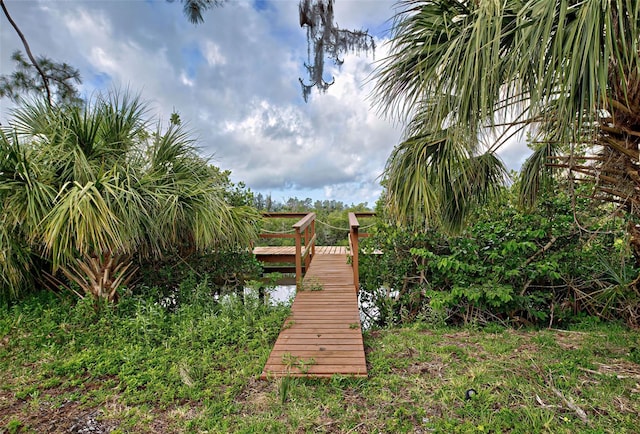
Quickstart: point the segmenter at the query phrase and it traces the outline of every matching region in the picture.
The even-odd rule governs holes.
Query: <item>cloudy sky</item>
[[[376,61],[384,57],[389,19],[393,16],[395,0],[335,0],[335,23],[342,29],[367,29],[376,39],[376,55],[346,55],[344,64],[339,69],[328,61],[325,77],[335,77],[335,84],[324,94],[313,91],[307,104],[303,100],[298,79],[306,77],[303,64],[307,59],[306,31],[299,26],[298,0],[231,0],[222,7],[205,12],[203,24],[191,25],[183,14],[181,3],[156,0],[5,0],[7,8],[27,38],[34,53],[69,63],[79,69],[83,80],[81,92],[88,95],[97,90],[129,89],[150,103],[154,114],[167,123],[172,112],[176,111],[198,141],[203,156],[212,157],[213,164],[232,171],[232,181],[244,181],[255,193],[270,194],[275,201],[284,201],[290,197],[337,200],[350,204],[365,202],[373,206],[381,191],[379,176],[391,151],[401,136],[401,127],[378,116],[369,95],[376,81],[370,76]],[[5,18],[0,16],[0,74],[12,72],[11,52],[22,47],[17,36]],[[505,147],[503,157],[510,168],[519,169],[523,156],[522,146]],[[11,106],[10,101],[0,99],[0,120],[4,124]]]

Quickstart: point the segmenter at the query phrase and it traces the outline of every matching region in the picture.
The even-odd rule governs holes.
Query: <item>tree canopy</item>
[[[638,158],[640,98],[640,60],[638,44],[640,40],[640,7],[637,2],[588,0],[584,1],[508,0],[503,2],[483,1],[407,0],[402,2],[394,21],[390,54],[377,71],[380,84],[376,94],[380,109],[389,116],[408,122],[403,143],[397,146],[388,162],[385,174],[389,204],[400,220],[435,224],[439,221],[458,229],[469,208],[494,191],[497,184],[505,180],[503,164],[496,153],[515,131],[530,127],[534,152],[525,166],[522,186],[523,204],[531,205],[554,168],[571,179],[593,181],[592,198],[617,203],[635,219],[638,215],[639,192]],[[505,126],[510,129],[496,141],[482,142],[483,132]]]

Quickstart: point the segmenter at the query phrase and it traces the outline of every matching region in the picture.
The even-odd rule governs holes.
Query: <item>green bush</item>
[[[174,308],[181,303],[194,297],[207,297],[215,295],[219,297],[231,293],[242,294],[247,282],[258,279],[262,273],[262,267],[251,252],[240,250],[220,250],[201,254],[194,254],[186,258],[182,258],[177,255],[168,255],[166,259],[161,261],[147,262],[140,264],[140,284],[147,288],[155,288],[156,294],[165,304]]]
[[[373,237],[363,242],[363,249],[382,251],[382,255],[360,255],[361,300],[375,310],[375,322],[379,325],[397,324],[422,318],[453,323],[487,323],[492,321],[525,325],[548,325],[568,322],[578,314],[596,315],[608,319],[623,318],[632,324],[638,317],[628,314],[630,307],[637,306],[637,293],[629,286],[638,271],[633,267],[621,223],[613,218],[603,218],[589,209],[589,229],[576,225],[571,200],[567,195],[559,194],[546,198],[535,212],[522,212],[511,203],[508,196],[479,212],[474,222],[462,234],[448,236],[434,229],[415,233],[396,226],[380,225]]]

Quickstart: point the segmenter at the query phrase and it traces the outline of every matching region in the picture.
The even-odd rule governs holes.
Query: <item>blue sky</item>
[[[376,61],[386,55],[386,31],[393,15],[395,2],[386,0],[335,0],[335,21],[340,28],[353,30],[368,29],[376,37],[376,56],[346,55],[344,64],[339,70],[327,61],[327,77],[335,77],[336,82],[325,95],[313,92],[308,103],[303,101],[298,78],[305,78],[303,64],[307,59],[306,30],[299,27],[298,0],[231,0],[222,7],[205,12],[205,23],[195,26],[185,20],[180,2],[121,0],[6,0],[7,7],[29,41],[34,54],[44,54],[58,61],[65,61],[79,69],[83,79],[82,91],[88,95],[98,90],[128,88],[150,103],[153,112],[166,123],[174,109],[196,138],[202,154],[222,169],[231,170],[233,181],[244,181],[255,193],[270,194],[274,200],[284,201],[290,197],[337,200],[347,203],[367,203],[373,206],[381,191],[379,179],[388,156],[401,137],[401,127],[377,115],[369,96],[376,82],[371,75]],[[22,45],[4,17],[0,17],[0,74],[14,69],[9,59],[12,52]],[[503,156],[510,167],[518,168],[523,156],[522,147],[506,147]],[[0,121],[5,124],[11,104],[6,100],[0,100]]]

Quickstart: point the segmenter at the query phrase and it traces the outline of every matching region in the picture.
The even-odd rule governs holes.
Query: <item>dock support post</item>
[[[355,213],[350,213],[348,214],[350,228],[349,239],[350,252],[352,261],[353,277],[356,294],[358,293],[359,289],[359,222]]]
[[[299,228],[296,228],[295,239],[296,250],[295,255],[296,279],[296,287],[298,291],[301,288],[302,282],[302,235]]]

